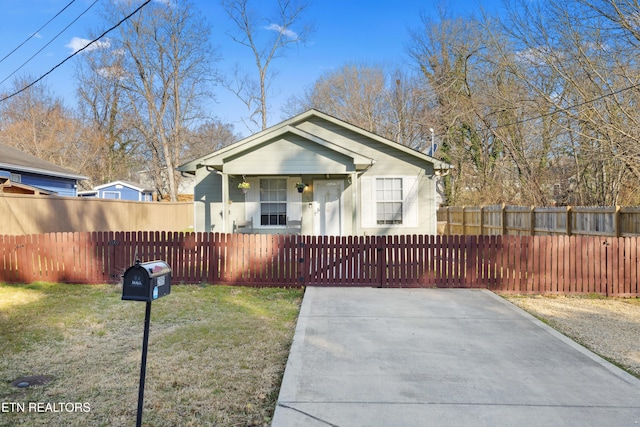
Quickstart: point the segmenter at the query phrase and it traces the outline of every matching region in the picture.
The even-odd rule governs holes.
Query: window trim
[[[121,200],[122,198],[121,192],[120,191],[116,191],[104,190],[102,193],[101,198],[105,199],[114,200]],[[108,194],[117,196],[117,197],[110,198],[112,197],[104,197]]]
[[[244,220],[252,222],[254,230],[279,230],[286,229],[287,226],[278,225],[266,226],[260,225],[260,179],[286,179],[287,201],[286,211],[287,221],[292,220],[301,220],[302,216],[302,194],[298,192],[295,186],[296,182],[300,181],[300,176],[293,176],[284,174],[282,175],[265,175],[247,176],[245,180],[250,183],[251,187],[244,196],[245,212]]]
[[[375,199],[375,224],[378,226],[390,226],[388,225],[400,226],[404,225],[405,221],[404,207],[405,203],[404,183],[404,179],[399,177],[393,177],[375,177],[374,182],[376,198]],[[383,215],[392,214],[392,220],[383,219],[381,223],[379,217],[380,213],[379,209],[381,204],[386,205],[400,205],[400,217],[399,222],[395,222],[396,220],[397,212],[388,212],[383,208]],[[399,190],[393,188],[393,184],[399,180],[400,188],[399,187],[400,194],[400,198],[396,199],[392,197],[387,200],[385,196],[389,190],[384,186],[386,182],[391,182],[392,187],[390,191],[394,193]],[[382,190],[383,194],[382,200],[378,199],[378,192],[379,190],[378,185],[381,181],[383,186]]]
[[[286,221],[288,216],[289,206],[289,199],[287,186],[288,180],[286,176],[264,177],[257,177],[258,185],[258,198],[257,202],[258,206],[258,223],[253,225],[262,228],[287,228]],[[261,200],[260,193],[262,188],[260,184],[262,180],[285,180],[285,185],[284,189],[285,191],[285,201],[265,201]],[[262,225],[262,209],[263,203],[268,204],[284,204],[285,206],[284,219],[285,217],[285,224],[272,224]]]
[[[397,229],[406,228],[417,228],[420,224],[420,219],[418,209],[420,180],[419,176],[409,175],[397,175],[380,175],[364,176],[360,178],[361,188],[361,225],[363,229],[374,229],[393,228]],[[377,203],[376,184],[378,178],[397,178],[402,179],[402,189],[403,193],[402,208],[402,224],[377,224]]]

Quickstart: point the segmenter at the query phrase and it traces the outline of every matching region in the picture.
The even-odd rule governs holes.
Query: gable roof
[[[88,177],[77,174],[69,170],[46,161],[7,145],[0,143],[0,169],[3,168],[18,171],[70,179],[81,180],[86,180]]]
[[[269,140],[287,133],[291,133],[335,151],[353,159],[356,169],[365,168],[376,161],[340,145],[323,139],[297,128],[296,124],[309,120],[313,117],[317,117],[379,142],[423,160],[434,164],[434,169],[451,169],[453,166],[396,142],[385,138],[314,109],[311,109],[271,127],[214,152],[181,165],[177,169],[183,172],[194,172],[198,166],[203,165],[214,167],[221,167],[225,159],[249,150]]]
[[[130,181],[122,180],[115,181],[96,186],[93,187],[94,190],[99,190],[117,185],[122,185],[140,192],[144,192],[151,193],[154,191],[148,188],[143,187],[142,184],[136,183]]]

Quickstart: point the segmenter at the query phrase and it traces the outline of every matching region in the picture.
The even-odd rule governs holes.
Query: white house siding
[[[252,191],[258,191],[260,177],[287,177],[291,192],[296,182],[301,180],[310,186],[302,195],[290,197],[288,201],[297,205],[287,212],[302,217],[302,234],[318,234],[314,228],[313,183],[317,180],[341,180],[343,184],[341,202],[342,234],[373,235],[436,234],[437,230],[434,165],[427,156],[412,151],[408,148],[368,133],[350,125],[316,113],[304,113],[299,120],[291,119],[283,123],[282,127],[256,134],[254,140],[248,139],[229,149],[202,158],[202,163],[211,165],[224,172],[223,176],[211,168],[199,167],[196,174],[197,182],[194,191],[196,207],[196,230],[234,232],[234,224],[240,224],[251,218],[254,223],[254,232],[282,232],[286,231],[256,227],[259,223],[256,211],[258,193],[245,195],[236,186],[244,179],[252,183]],[[363,198],[372,194],[376,176],[402,178],[404,193],[403,224],[378,225],[372,207],[376,204],[363,205]],[[223,195],[220,188],[223,181],[227,184]],[[433,160],[443,168],[449,165]],[[363,212],[369,218],[362,219]]]
[[[235,159],[226,162],[224,168],[225,173],[236,175],[282,175],[305,174],[336,173],[346,173],[353,170],[353,160],[346,156],[312,142],[305,141],[296,136],[292,135],[264,145]]]
[[[437,234],[437,222],[436,211],[434,207],[435,201],[435,181],[426,176],[422,173],[416,177],[407,170],[403,172],[394,173],[374,166],[361,177],[359,191],[360,196],[358,206],[362,218],[360,230],[361,234],[370,235],[389,234],[393,235],[410,234]],[[402,225],[376,225],[373,210],[373,200],[368,207],[367,200],[375,190],[375,177],[402,177],[405,203],[403,207],[405,217]]]
[[[205,167],[197,168],[194,190],[194,216],[195,214],[194,225],[196,231],[227,232],[231,230],[223,230],[223,219],[221,213],[224,211],[222,194],[221,190],[222,186],[222,176],[214,172],[207,171]]]
[[[359,229],[360,233],[368,235],[389,234],[395,235],[408,234],[437,234],[436,197],[435,187],[436,182],[432,165],[421,161],[411,154],[402,151],[344,128],[325,121],[319,118],[314,118],[298,126],[307,132],[312,133],[324,139],[337,142],[358,153],[375,159],[375,164],[360,177],[375,177],[380,176],[399,177],[416,176],[418,184],[417,226],[413,226],[413,222],[408,225],[399,226],[393,225],[366,227],[361,223]],[[361,212],[367,212],[366,207],[362,206],[363,194],[362,181],[358,189],[359,199],[357,207]]]

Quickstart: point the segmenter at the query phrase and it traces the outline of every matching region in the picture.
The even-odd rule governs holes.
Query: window
[[[101,198],[108,199],[120,199],[121,197],[121,196],[120,192],[112,191],[104,191],[103,193],[103,197]]]
[[[11,173],[10,178],[11,181],[15,183],[21,183],[21,175],[16,173]]]
[[[403,187],[402,178],[376,178],[376,222],[378,225],[391,224],[403,224]]]
[[[361,223],[363,228],[409,228],[418,227],[419,223],[418,207],[419,181],[417,176],[362,176],[361,181]]]
[[[260,226],[286,226],[287,210],[287,178],[272,178],[270,179],[260,179]]]

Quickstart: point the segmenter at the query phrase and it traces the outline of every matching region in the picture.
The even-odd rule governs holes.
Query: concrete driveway
[[[640,380],[619,369],[540,322],[525,312],[486,290],[440,289],[314,288],[306,289],[272,427],[336,426],[640,426]]]

